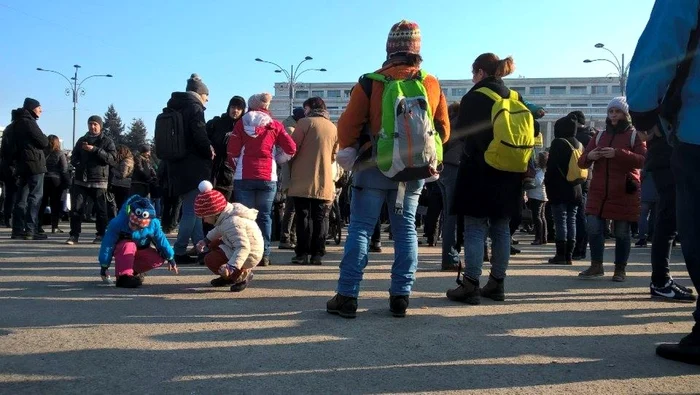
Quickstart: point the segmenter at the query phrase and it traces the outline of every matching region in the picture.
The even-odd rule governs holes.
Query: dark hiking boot
[[[117,278],[116,283],[116,287],[127,288],[139,288],[142,284],[142,278],[136,276],[122,275]]]
[[[227,278],[221,276],[211,280],[210,283],[213,287],[222,287],[227,286],[233,284],[233,281]]]
[[[487,283],[480,291],[481,298],[482,297],[491,299],[495,301],[505,301],[504,284],[504,279],[499,280],[489,275],[489,279]]]
[[[443,262],[441,266],[441,271],[446,271],[455,272],[460,270],[460,263],[458,262]]]
[[[406,311],[409,304],[409,295],[398,295],[396,296],[390,296],[390,310],[393,316],[396,317],[401,318],[406,316]]]
[[[291,261],[292,264],[299,265],[308,265],[309,263],[309,259],[308,255],[304,254],[305,255],[297,256],[293,257]]]
[[[322,258],[320,255],[315,255],[313,256],[312,256],[309,262],[310,265],[323,265]]]
[[[331,314],[335,314],[340,316],[344,318],[356,318],[357,302],[357,298],[344,296],[337,293],[334,297],[327,302],[327,312]]]
[[[377,253],[381,253],[382,251],[382,246],[381,242],[372,242],[369,248],[369,251],[372,252]]]
[[[230,291],[233,292],[240,292],[246,289],[248,285],[252,282],[254,276],[252,272],[250,272],[246,278],[242,281],[237,282],[232,285],[231,284]]]
[[[271,265],[271,262],[269,256],[263,256],[263,257],[260,261],[257,266],[266,267]]]
[[[584,279],[592,279],[604,276],[604,270],[602,262],[592,262],[589,268],[579,273],[579,278]]]
[[[475,284],[471,281],[465,278],[462,282],[457,288],[453,289],[447,291],[446,295],[449,300],[461,302],[466,303],[472,305],[479,305],[481,301],[481,295],[479,287],[478,282]]]
[[[574,241],[567,241],[565,245],[565,252],[566,264],[569,265],[573,265],[573,252],[575,248],[576,242]]]
[[[696,324],[691,333],[680,340],[680,343],[671,343],[661,344],[656,347],[656,354],[663,358],[689,364],[700,365],[700,324]]]
[[[625,282],[626,280],[626,264],[615,264],[615,268],[613,278],[612,276],[612,281],[615,282]]]
[[[556,241],[556,252],[554,257],[548,260],[548,264],[559,265],[564,265],[571,264],[571,262],[567,263],[566,256],[566,241]]]
[[[47,240],[48,238],[49,237],[45,234],[47,233],[37,233],[33,234],[28,234],[24,236],[24,239],[27,240]]]

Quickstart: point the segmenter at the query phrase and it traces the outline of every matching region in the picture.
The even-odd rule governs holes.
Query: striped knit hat
[[[419,27],[417,23],[403,20],[393,25],[389,33],[386,48],[388,57],[398,53],[420,54],[421,42],[421,35]]]
[[[228,203],[226,198],[219,191],[213,190],[213,186],[210,182],[205,180],[200,183],[198,188],[200,193],[195,200],[195,215],[198,217],[203,218],[219,214],[224,211]]]

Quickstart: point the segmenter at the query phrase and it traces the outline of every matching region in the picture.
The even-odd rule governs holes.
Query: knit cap
[[[100,125],[101,129],[103,126],[103,119],[98,115],[93,115],[89,117],[87,123],[89,124],[92,122],[94,122]]]
[[[31,98],[28,97],[24,99],[23,108],[29,111],[32,111],[41,105],[38,100]]]
[[[610,110],[612,108],[616,108],[620,110],[624,113],[628,115],[629,115],[629,106],[625,97],[623,96],[619,96],[621,97],[616,97],[612,99],[609,103],[606,110]]]
[[[271,94],[267,93],[261,93],[259,94],[255,94],[251,96],[248,100],[248,107],[249,111],[260,110],[268,110],[272,98]]]
[[[387,56],[390,57],[395,54],[399,53],[420,54],[421,44],[421,33],[417,23],[403,20],[392,26],[388,36],[386,47]]]
[[[190,91],[195,92],[201,95],[209,95],[209,90],[207,86],[203,82],[201,78],[196,73],[192,73],[190,79],[187,80],[186,91]]]
[[[214,190],[211,182],[204,180],[198,186],[200,193],[196,198],[194,207],[196,216],[202,218],[213,216],[219,214],[224,211],[228,203],[226,199],[221,192]]]

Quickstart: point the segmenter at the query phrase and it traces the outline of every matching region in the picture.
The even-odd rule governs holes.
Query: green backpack
[[[443,158],[442,141],[440,135],[436,131],[426,89],[423,82],[428,74],[421,70],[414,78],[399,81],[377,73],[364,74],[365,78],[384,83],[382,99],[381,129],[373,141],[373,156],[380,171],[387,177],[395,181],[403,182],[430,178],[437,170]]]

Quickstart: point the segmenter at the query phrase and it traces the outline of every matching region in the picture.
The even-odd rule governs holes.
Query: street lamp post
[[[595,44],[595,48],[607,50],[612,56],[615,61],[606,58],[596,59],[587,59],[582,62],[587,63],[591,63],[599,61],[605,61],[612,64],[618,72],[619,83],[622,95],[625,96],[626,84],[627,78],[629,70],[629,64],[625,65],[625,55],[621,53],[621,60],[609,49],[601,43],[597,43],[599,44]]]
[[[256,58],[255,61],[265,63],[271,64],[279,68],[274,71],[277,73],[282,73],[286,76],[289,86],[289,112],[291,116],[293,113],[293,104],[295,93],[295,85],[297,81],[299,76],[309,71],[315,71],[324,72],[328,71],[324,68],[310,68],[300,71],[299,70],[302,64],[305,62],[314,59],[310,56],[306,56],[295,68],[294,65],[291,65],[289,71],[285,69],[281,66],[276,63],[264,60],[260,58]]]
[[[101,74],[91,75],[78,82],[78,69],[82,67],[77,64],[73,66],[75,69],[74,76],[70,78],[59,72],[41,68],[37,68],[37,71],[49,72],[60,75],[62,77],[68,82],[69,86],[66,90],[66,95],[72,95],[73,109],[73,119],[72,142],[72,149],[75,145],[76,125],[76,113],[79,94],[84,96],[85,92],[82,88],[82,84],[87,80],[94,77],[105,77],[109,78],[114,77],[110,74]]]

